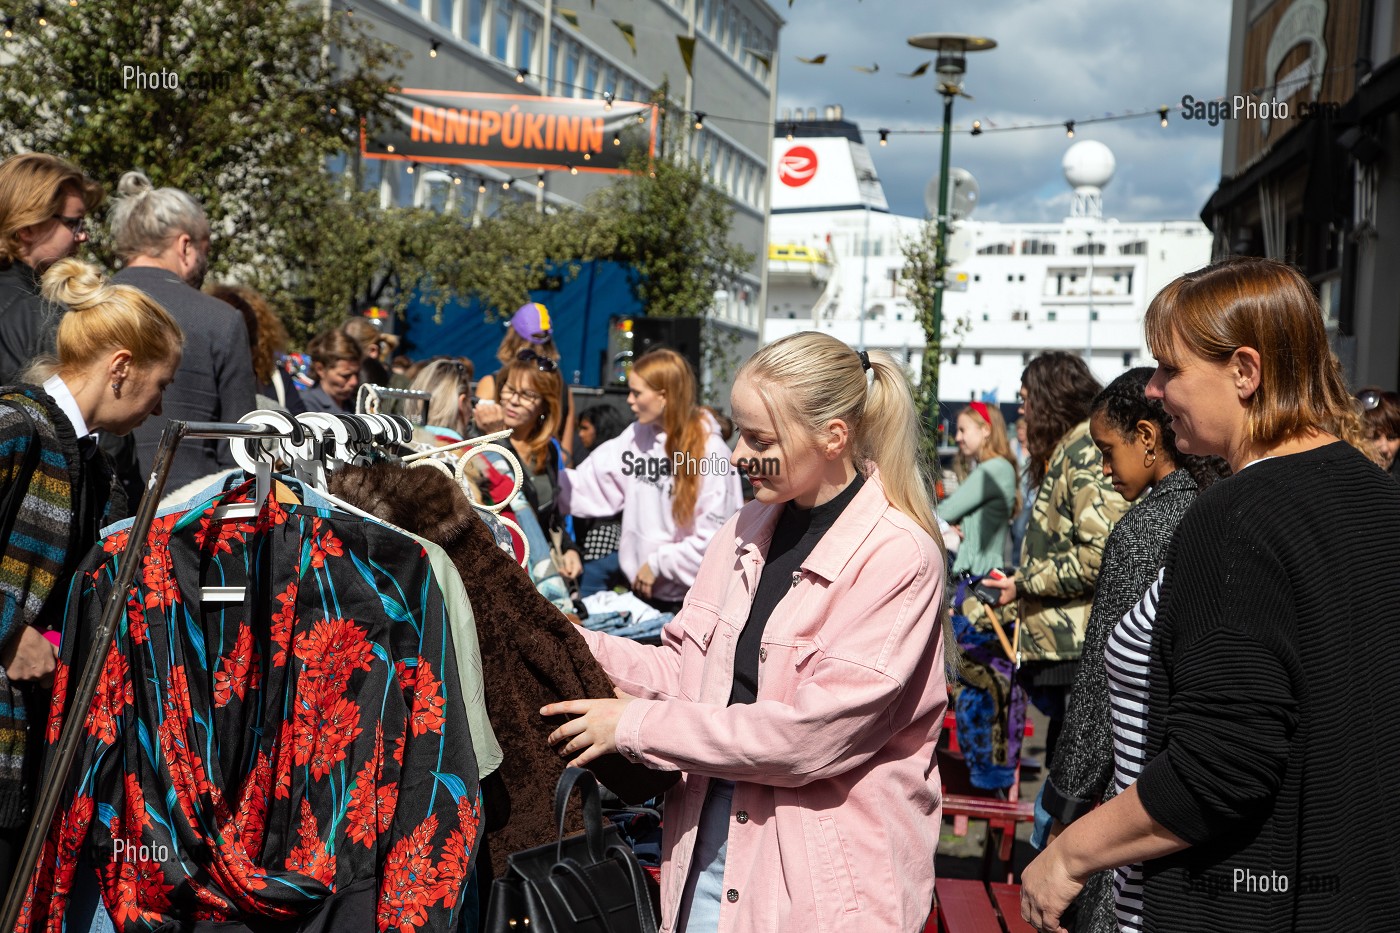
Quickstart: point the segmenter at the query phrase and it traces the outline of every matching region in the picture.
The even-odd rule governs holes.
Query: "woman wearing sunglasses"
[[[620,436],[599,446],[577,469],[567,471],[563,484],[563,507],[576,517],[597,518],[623,512],[618,559],[623,576],[636,595],[663,612],[676,612],[695,578],[705,549],[716,532],[743,504],[737,470],[730,468],[730,450],[722,438],[717,421],[696,406],[696,378],[686,358],[671,350],[657,349],[637,358],[628,377],[628,402],[637,419]],[[755,487],[766,480],[754,475]]]
[[[478,400],[474,413],[474,421],[483,434],[503,430],[501,388],[504,383],[507,368],[518,359],[524,359],[526,353],[547,359],[557,364],[560,354],[552,338],[552,324],[548,308],[537,302],[529,302],[519,308],[509,321],[509,326],[496,355],[503,367],[495,373],[486,375],[479,380],[476,393]],[[571,394],[561,377],[557,393],[560,417],[553,433],[571,460],[575,430],[575,412]]]

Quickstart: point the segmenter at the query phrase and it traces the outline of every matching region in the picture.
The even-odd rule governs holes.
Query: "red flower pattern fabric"
[[[60,932],[80,853],[95,867],[108,910],[121,933],[206,921],[234,924],[296,919],[330,907],[332,899],[360,897],[355,929],[385,933],[453,932],[479,838],[480,800],[471,745],[441,593],[417,543],[385,527],[342,514],[267,500],[255,520],[217,521],[210,507],[156,519],[95,697],[62,803],[31,881],[18,930]],[[124,531],[92,551],[70,594],[68,626],[51,702],[52,722],[61,723],[76,669],[81,670],[123,551]],[[244,602],[202,603],[204,585],[247,587]],[[246,499],[251,482],[225,495],[222,504]]]

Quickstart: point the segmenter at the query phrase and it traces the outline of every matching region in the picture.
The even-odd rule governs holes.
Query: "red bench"
[[[939,878],[936,882],[936,895],[934,909],[924,929],[924,933],[1033,933],[1033,928],[1020,917],[1020,886],[1016,885],[976,880]]]

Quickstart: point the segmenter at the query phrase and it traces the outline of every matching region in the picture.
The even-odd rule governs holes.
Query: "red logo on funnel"
[[[778,168],[779,179],[786,185],[792,187],[801,187],[814,178],[818,167],[818,161],[815,152],[807,146],[794,146],[781,157]]]

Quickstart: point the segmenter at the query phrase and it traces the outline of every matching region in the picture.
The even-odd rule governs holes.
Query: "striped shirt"
[[[1128,611],[1109,635],[1105,648],[1105,663],[1110,697],[1114,755],[1115,791],[1120,794],[1136,781],[1145,765],[1148,675],[1153,623],[1155,619],[1163,573],[1159,571],[1156,580],[1135,606]],[[1120,867],[1115,872],[1115,906],[1120,929],[1126,933],[1140,933],[1142,926],[1143,892],[1142,865],[1138,863]]]

